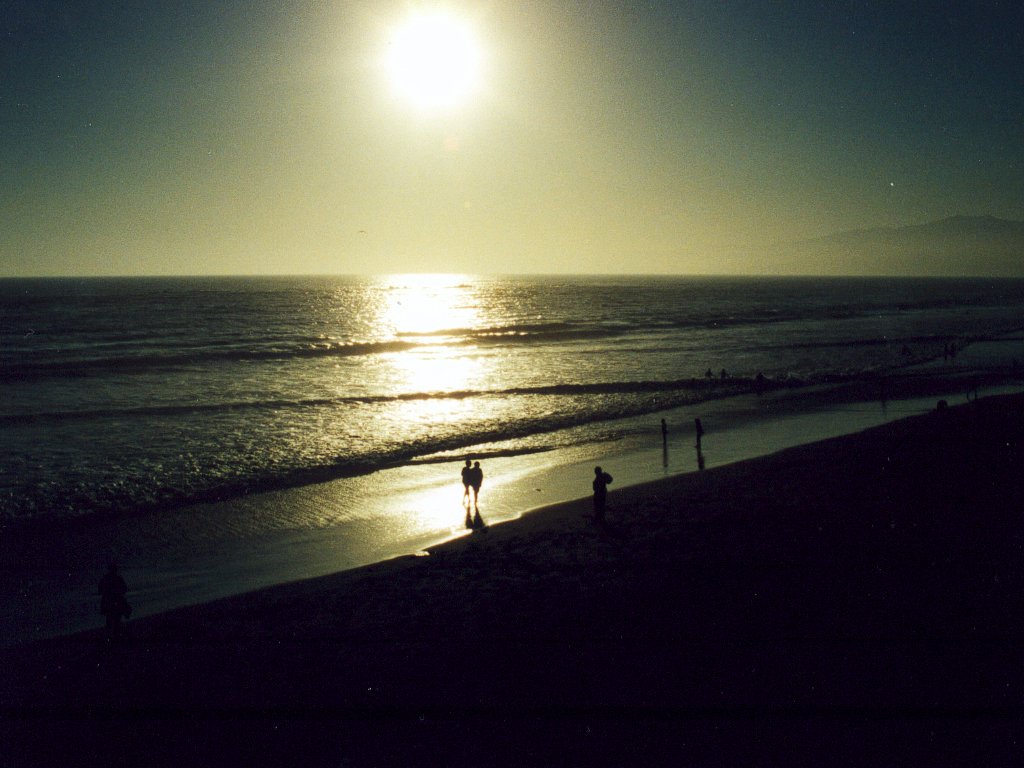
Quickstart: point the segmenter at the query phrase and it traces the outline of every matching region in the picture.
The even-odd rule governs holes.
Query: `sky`
[[[408,272],[533,273],[718,273],[724,262],[752,274],[771,274],[766,244],[813,238],[844,230],[917,224],[961,214],[1024,220],[1024,4],[1011,2],[771,2],[708,0],[669,2],[482,0],[477,2],[190,0],[0,0],[0,276],[56,275],[277,274]],[[426,106],[397,87],[389,63],[407,18],[441,8],[470,33],[476,45],[475,86],[453,103]]]

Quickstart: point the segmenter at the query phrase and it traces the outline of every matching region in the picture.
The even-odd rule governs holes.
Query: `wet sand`
[[[611,492],[606,526],[592,523],[589,499],[560,504],[431,549],[430,556],[405,558],[131,621],[129,640],[108,645],[97,631],[0,651],[0,742],[11,765],[563,765],[910,764],[1015,765],[1020,757],[1024,694],[1024,395],[973,402],[757,459]]]
[[[96,581],[109,562],[118,561],[130,585],[137,618],[297,580],[324,575],[415,552],[466,533],[458,473],[464,456],[455,454],[360,476],[187,507],[98,518],[89,516],[32,527],[0,530],[0,562],[6,577],[0,581],[0,647],[87,629],[96,625]],[[670,426],[664,451],[658,420],[649,416],[615,423],[605,440],[576,443],[569,438],[562,447],[535,453],[502,455],[481,445],[486,473],[481,505],[484,518],[491,523],[503,522],[588,493],[594,464],[609,467],[619,488],[698,469],[698,458],[710,468],[857,431],[933,408],[938,395],[954,403],[966,401],[959,371],[892,378],[887,387],[895,399],[878,401],[877,384],[819,387],[738,396],[660,412]],[[1005,383],[1006,376],[992,376],[985,383],[985,394],[1020,390]],[[706,429],[700,456],[694,451],[694,417],[701,416]]]

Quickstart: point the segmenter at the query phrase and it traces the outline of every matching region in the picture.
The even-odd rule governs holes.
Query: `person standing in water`
[[[612,476],[606,472],[598,465],[595,469],[595,477],[592,484],[594,496],[593,497],[594,517],[595,521],[600,523],[604,521],[607,492],[607,487],[613,480]]]

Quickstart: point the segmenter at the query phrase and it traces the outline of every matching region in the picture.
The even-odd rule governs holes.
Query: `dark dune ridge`
[[[97,631],[0,652],[1,765],[305,765],[865,765],[910,764],[993,766],[1020,764],[1024,726],[1024,395],[983,399],[780,454],[610,493],[607,526],[589,521],[589,499],[552,507],[436,548],[429,557],[411,557],[132,621],[129,640],[108,646]]]

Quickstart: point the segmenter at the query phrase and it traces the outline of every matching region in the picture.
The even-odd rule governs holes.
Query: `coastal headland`
[[[1009,766],[1021,758],[1024,715],[1024,394],[981,399],[773,455],[610,492],[606,525],[591,521],[589,498],[550,507],[409,557],[135,620],[123,641],[107,642],[99,630],[0,651],[0,740],[3,765],[304,765],[863,765],[908,764]]]

